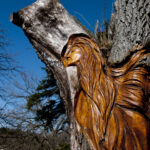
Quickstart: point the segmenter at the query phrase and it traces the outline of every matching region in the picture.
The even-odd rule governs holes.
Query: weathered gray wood
[[[68,13],[64,8],[58,1],[50,0],[38,0],[38,1],[31,5],[27,7],[22,9],[18,12],[11,15],[10,20],[15,24],[21,27],[24,31],[29,40],[30,40],[36,51],[41,60],[47,64],[54,72],[57,79],[59,80],[60,73],[62,77],[60,82],[59,83],[64,95],[67,95],[66,89],[66,86],[63,90],[63,88],[67,83],[66,81],[68,80],[65,74],[66,70],[64,69],[60,59],[60,55],[63,48],[67,41],[69,36],[74,33],[87,33],[85,29],[83,29],[80,25],[75,19],[75,18],[68,14]],[[70,89],[68,88],[67,88],[68,91]]]
[[[128,54],[130,49],[137,44],[141,44],[144,46],[150,42],[150,0],[116,0],[115,5],[114,21],[115,25],[115,30],[114,43],[110,54],[109,61],[112,63],[117,62],[121,62]]]
[[[76,88],[78,87],[78,82],[76,68],[71,67],[66,70],[63,66],[61,62],[60,55],[62,50],[68,39],[71,34],[80,33],[84,33],[89,34],[87,30],[73,17],[69,14],[59,2],[58,0],[37,0],[34,4],[22,9],[18,12],[11,15],[10,20],[15,24],[22,28],[35,49],[40,59],[51,69],[52,69],[58,82],[61,94],[65,101],[66,108],[70,122],[71,134],[71,146],[72,150],[78,150],[76,149],[84,150],[93,149],[88,147],[88,145],[85,139],[82,135],[78,133],[78,129],[74,120],[73,111],[73,100]],[[111,28],[115,28],[115,33],[110,34],[114,34],[114,42],[113,47],[110,54],[109,60],[111,63],[118,62],[122,61],[129,52],[133,45],[141,43],[143,45],[147,44],[150,39],[150,0],[117,0],[115,4],[115,12],[113,16],[113,22]]]
[[[88,32],[74,17],[69,14],[59,2],[58,0],[38,0],[31,5],[27,7],[22,9],[16,13],[14,13],[10,16],[10,20],[15,24],[22,28],[24,32],[32,44],[35,49],[37,53],[39,58],[52,70],[58,83],[61,92],[61,96],[64,98],[66,108],[70,123],[71,143],[71,149],[79,149],[80,145],[79,142],[83,143],[82,149],[85,150],[87,146],[86,142],[79,133],[77,133],[76,123],[74,122],[73,111],[73,100],[76,88],[78,85],[78,81],[76,73],[76,68],[71,67],[66,70],[63,66],[61,62],[61,57],[60,59],[61,52],[67,41],[70,35],[76,33],[84,33],[88,34]]]

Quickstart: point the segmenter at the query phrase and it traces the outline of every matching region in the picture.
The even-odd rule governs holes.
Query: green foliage
[[[52,100],[50,100],[48,104],[47,102],[47,105],[42,107],[42,109],[38,110],[37,111],[37,115],[36,120],[39,121],[44,120],[46,121],[45,125],[47,126],[52,125],[52,123],[56,120],[63,114],[65,114],[65,109],[64,105],[62,101],[60,101],[57,103],[56,101]]]
[[[65,114],[65,107],[63,101],[60,97],[59,93],[59,89],[58,89],[56,81],[52,72],[52,71],[45,69],[47,75],[46,78],[43,79],[38,86],[34,94],[30,95],[28,98],[27,108],[30,110],[32,110],[35,106],[36,108],[36,121],[41,121],[47,130],[50,126],[53,126],[54,122],[56,122],[57,118],[58,120],[60,116]]]
[[[16,134],[24,134],[24,132],[19,129],[12,129],[4,127],[3,127],[1,128],[0,129],[0,135],[5,135],[16,136]]]
[[[22,150],[29,150],[33,149],[38,150],[44,149],[42,150],[49,150],[47,149],[46,149],[47,145],[42,145],[42,140],[43,142],[44,138],[42,135],[38,135],[37,133],[33,133],[28,131],[22,131],[18,129],[4,128],[0,128],[0,149],[15,150],[21,149]]]
[[[63,143],[59,145],[55,150],[70,150],[70,144],[66,143]]]
[[[27,107],[28,109],[32,109],[30,108],[36,104],[36,103],[40,101],[40,93],[36,93],[32,95],[31,95],[28,100]]]

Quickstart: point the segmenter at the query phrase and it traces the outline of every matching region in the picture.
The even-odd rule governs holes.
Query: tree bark
[[[113,41],[114,43],[110,53],[109,62],[113,63],[120,62],[125,58],[132,49],[133,46],[140,45],[144,46],[149,44],[150,42],[150,1],[148,0],[116,0],[115,5],[115,12],[113,16],[113,21],[114,25],[115,33]]]
[[[71,34],[77,33],[81,33],[90,34],[88,30],[84,27],[72,16],[71,16],[57,0],[38,0],[31,5],[27,7],[22,9],[16,13],[13,13],[10,17],[10,19],[13,23],[22,28],[25,34],[28,38],[32,44],[35,49],[38,56],[53,72],[57,81],[60,91],[65,103],[66,109],[70,124],[71,144],[71,149],[88,149],[87,143],[82,134],[78,133],[77,130],[73,115],[73,100],[76,89],[78,85],[77,73],[75,68],[73,67],[66,69],[63,66],[60,55],[63,48],[67,42]]]
[[[77,33],[84,33],[90,35],[87,29],[81,25],[78,21],[65,10],[58,0],[38,0],[31,5],[27,7],[22,9],[16,13],[14,13],[10,16],[10,20],[15,24],[23,29],[24,32],[32,44],[36,51],[39,58],[51,69],[52,69],[59,86],[62,96],[64,100],[67,112],[70,123],[71,143],[71,150],[83,150],[94,149],[87,144],[87,140],[85,138],[82,134],[78,132],[78,128],[75,122],[73,113],[74,103],[73,103],[75,92],[78,86],[77,72],[75,67],[70,67],[65,69],[62,64],[60,56],[63,48],[71,35]],[[110,54],[109,58],[109,62],[112,63],[121,62],[128,54],[132,49],[133,46],[139,46],[140,44],[143,46],[149,45],[150,41],[150,0],[117,0],[115,4],[115,11],[113,15],[113,20],[109,27],[110,34],[114,34],[113,45]],[[150,65],[149,61],[150,59],[145,59],[145,64],[146,60]],[[115,31],[111,30],[115,28]]]

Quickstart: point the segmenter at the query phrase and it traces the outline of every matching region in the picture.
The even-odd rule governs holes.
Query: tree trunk
[[[78,85],[78,80],[76,74],[76,69],[72,67],[65,69],[62,64],[60,55],[63,48],[67,42],[71,34],[77,33],[81,33],[90,34],[86,28],[81,25],[73,16],[71,16],[57,0],[38,0],[31,5],[27,7],[22,9],[16,13],[14,13],[10,16],[10,20],[15,24],[23,29],[24,32],[32,44],[35,49],[38,56],[53,72],[58,83],[59,89],[60,87],[61,96],[64,100],[69,121],[70,125],[71,143],[71,149],[79,149],[81,146],[83,150],[88,149],[87,143],[82,134],[78,133],[76,128],[76,124],[74,120],[73,113],[73,100],[76,88]]]
[[[113,21],[115,30],[114,41],[113,47],[112,47],[109,59],[110,62],[113,63],[120,62],[126,57],[133,47],[134,46],[138,45],[137,46],[141,45],[144,46],[149,44],[150,42],[150,1],[148,0],[116,0],[115,5],[115,12],[113,16]]]
[[[90,33],[72,16],[65,10],[58,0],[38,0],[31,5],[27,7],[22,9],[16,13],[14,13],[10,16],[10,20],[15,24],[22,28],[24,32],[32,44],[36,51],[39,58],[51,69],[52,69],[59,86],[62,96],[64,100],[67,112],[70,123],[71,143],[71,150],[84,150],[93,149],[92,146],[87,145],[87,141],[82,134],[78,132],[78,128],[75,122],[73,113],[74,103],[73,103],[75,92],[78,86],[77,72],[75,67],[70,67],[65,69],[61,61],[61,52],[66,43],[71,35],[77,33],[84,33],[90,35]],[[115,11],[113,15],[113,23],[110,24],[109,32],[114,35],[113,46],[111,50],[109,58],[109,62],[112,63],[121,62],[128,54],[132,49],[133,46],[139,46],[140,43],[143,47],[150,43],[150,0],[117,0],[115,4]],[[112,28],[116,31],[112,33]],[[149,60],[148,58],[145,62]]]

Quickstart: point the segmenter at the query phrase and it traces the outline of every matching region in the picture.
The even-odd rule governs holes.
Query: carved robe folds
[[[74,101],[75,104],[74,111],[75,118],[85,136],[89,139],[95,150],[149,150],[150,141],[149,136],[149,119],[147,115],[148,107],[148,103],[150,84],[150,73],[148,68],[140,62],[142,59],[150,54],[148,50],[142,49],[134,52],[127,60],[122,63],[124,65],[119,64],[119,67],[113,67],[108,64],[106,58],[103,57],[102,53],[99,48],[94,41],[87,36],[83,34],[77,34],[71,36],[67,44],[62,52],[62,60],[65,66],[76,66],[78,71],[78,76],[80,84],[80,88],[77,90],[76,95]]]

